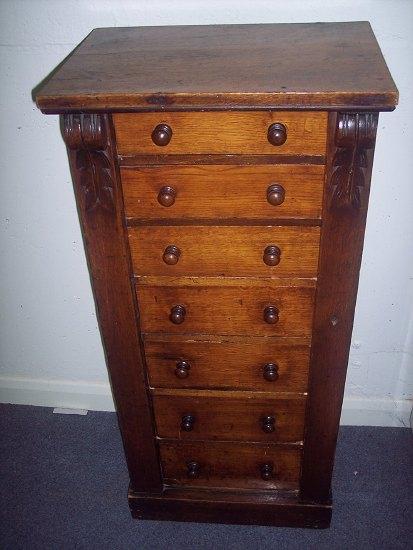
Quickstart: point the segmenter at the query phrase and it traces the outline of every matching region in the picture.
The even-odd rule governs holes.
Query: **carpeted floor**
[[[334,508],[332,525],[329,530],[316,530],[144,521],[131,520],[126,500],[127,476],[115,414],[90,412],[85,416],[52,415],[52,409],[36,407],[0,405],[1,473],[0,546],[1,550],[36,549],[138,549],[293,549],[298,548],[340,550],[413,548],[413,438],[409,429],[391,428],[345,427],[341,429],[338,447],[334,483]]]

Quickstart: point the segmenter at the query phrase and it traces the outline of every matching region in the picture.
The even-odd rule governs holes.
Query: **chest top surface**
[[[338,23],[230,25],[110,28],[94,29],[49,78],[35,92],[37,104],[44,113],[59,113],[73,111],[119,111],[263,108],[344,110],[359,109],[392,110],[397,103],[398,93],[368,21]]]

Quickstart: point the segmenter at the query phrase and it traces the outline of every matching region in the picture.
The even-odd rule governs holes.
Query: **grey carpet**
[[[115,414],[90,412],[85,416],[69,416],[52,414],[52,409],[36,407],[1,405],[0,409],[1,459],[1,475],[0,546],[1,550],[42,549],[258,549],[384,549],[413,548],[413,438],[409,429],[391,428],[345,427],[340,430],[334,481],[334,508],[332,525],[329,530],[316,530],[146,521],[131,520],[125,495],[128,481]]]

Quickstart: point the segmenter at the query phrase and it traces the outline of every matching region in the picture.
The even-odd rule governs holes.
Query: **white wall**
[[[7,402],[104,409],[112,407],[106,369],[94,309],[65,151],[59,132],[57,116],[42,116],[31,100],[31,91],[77,44],[93,27],[147,25],[278,22],[370,20],[400,92],[400,105],[395,112],[382,114],[380,119],[371,200],[343,418],[345,423],[399,425],[407,422],[410,406],[406,399],[412,396],[413,308],[413,168],[412,164],[413,89],[412,66],[413,2],[408,0],[306,1],[179,0],[171,1],[99,0],[0,0],[1,43],[0,48],[1,80],[0,109],[1,138],[0,171],[2,187],[1,216],[1,353],[0,398]]]

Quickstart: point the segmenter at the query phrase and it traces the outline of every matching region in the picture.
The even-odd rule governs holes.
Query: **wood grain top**
[[[37,87],[34,93],[38,107],[45,113],[108,110],[117,111],[267,108],[298,109],[356,109],[393,110],[398,100],[398,93],[371,28],[368,22],[339,23],[228,25],[110,28],[94,29],[47,80]]]

